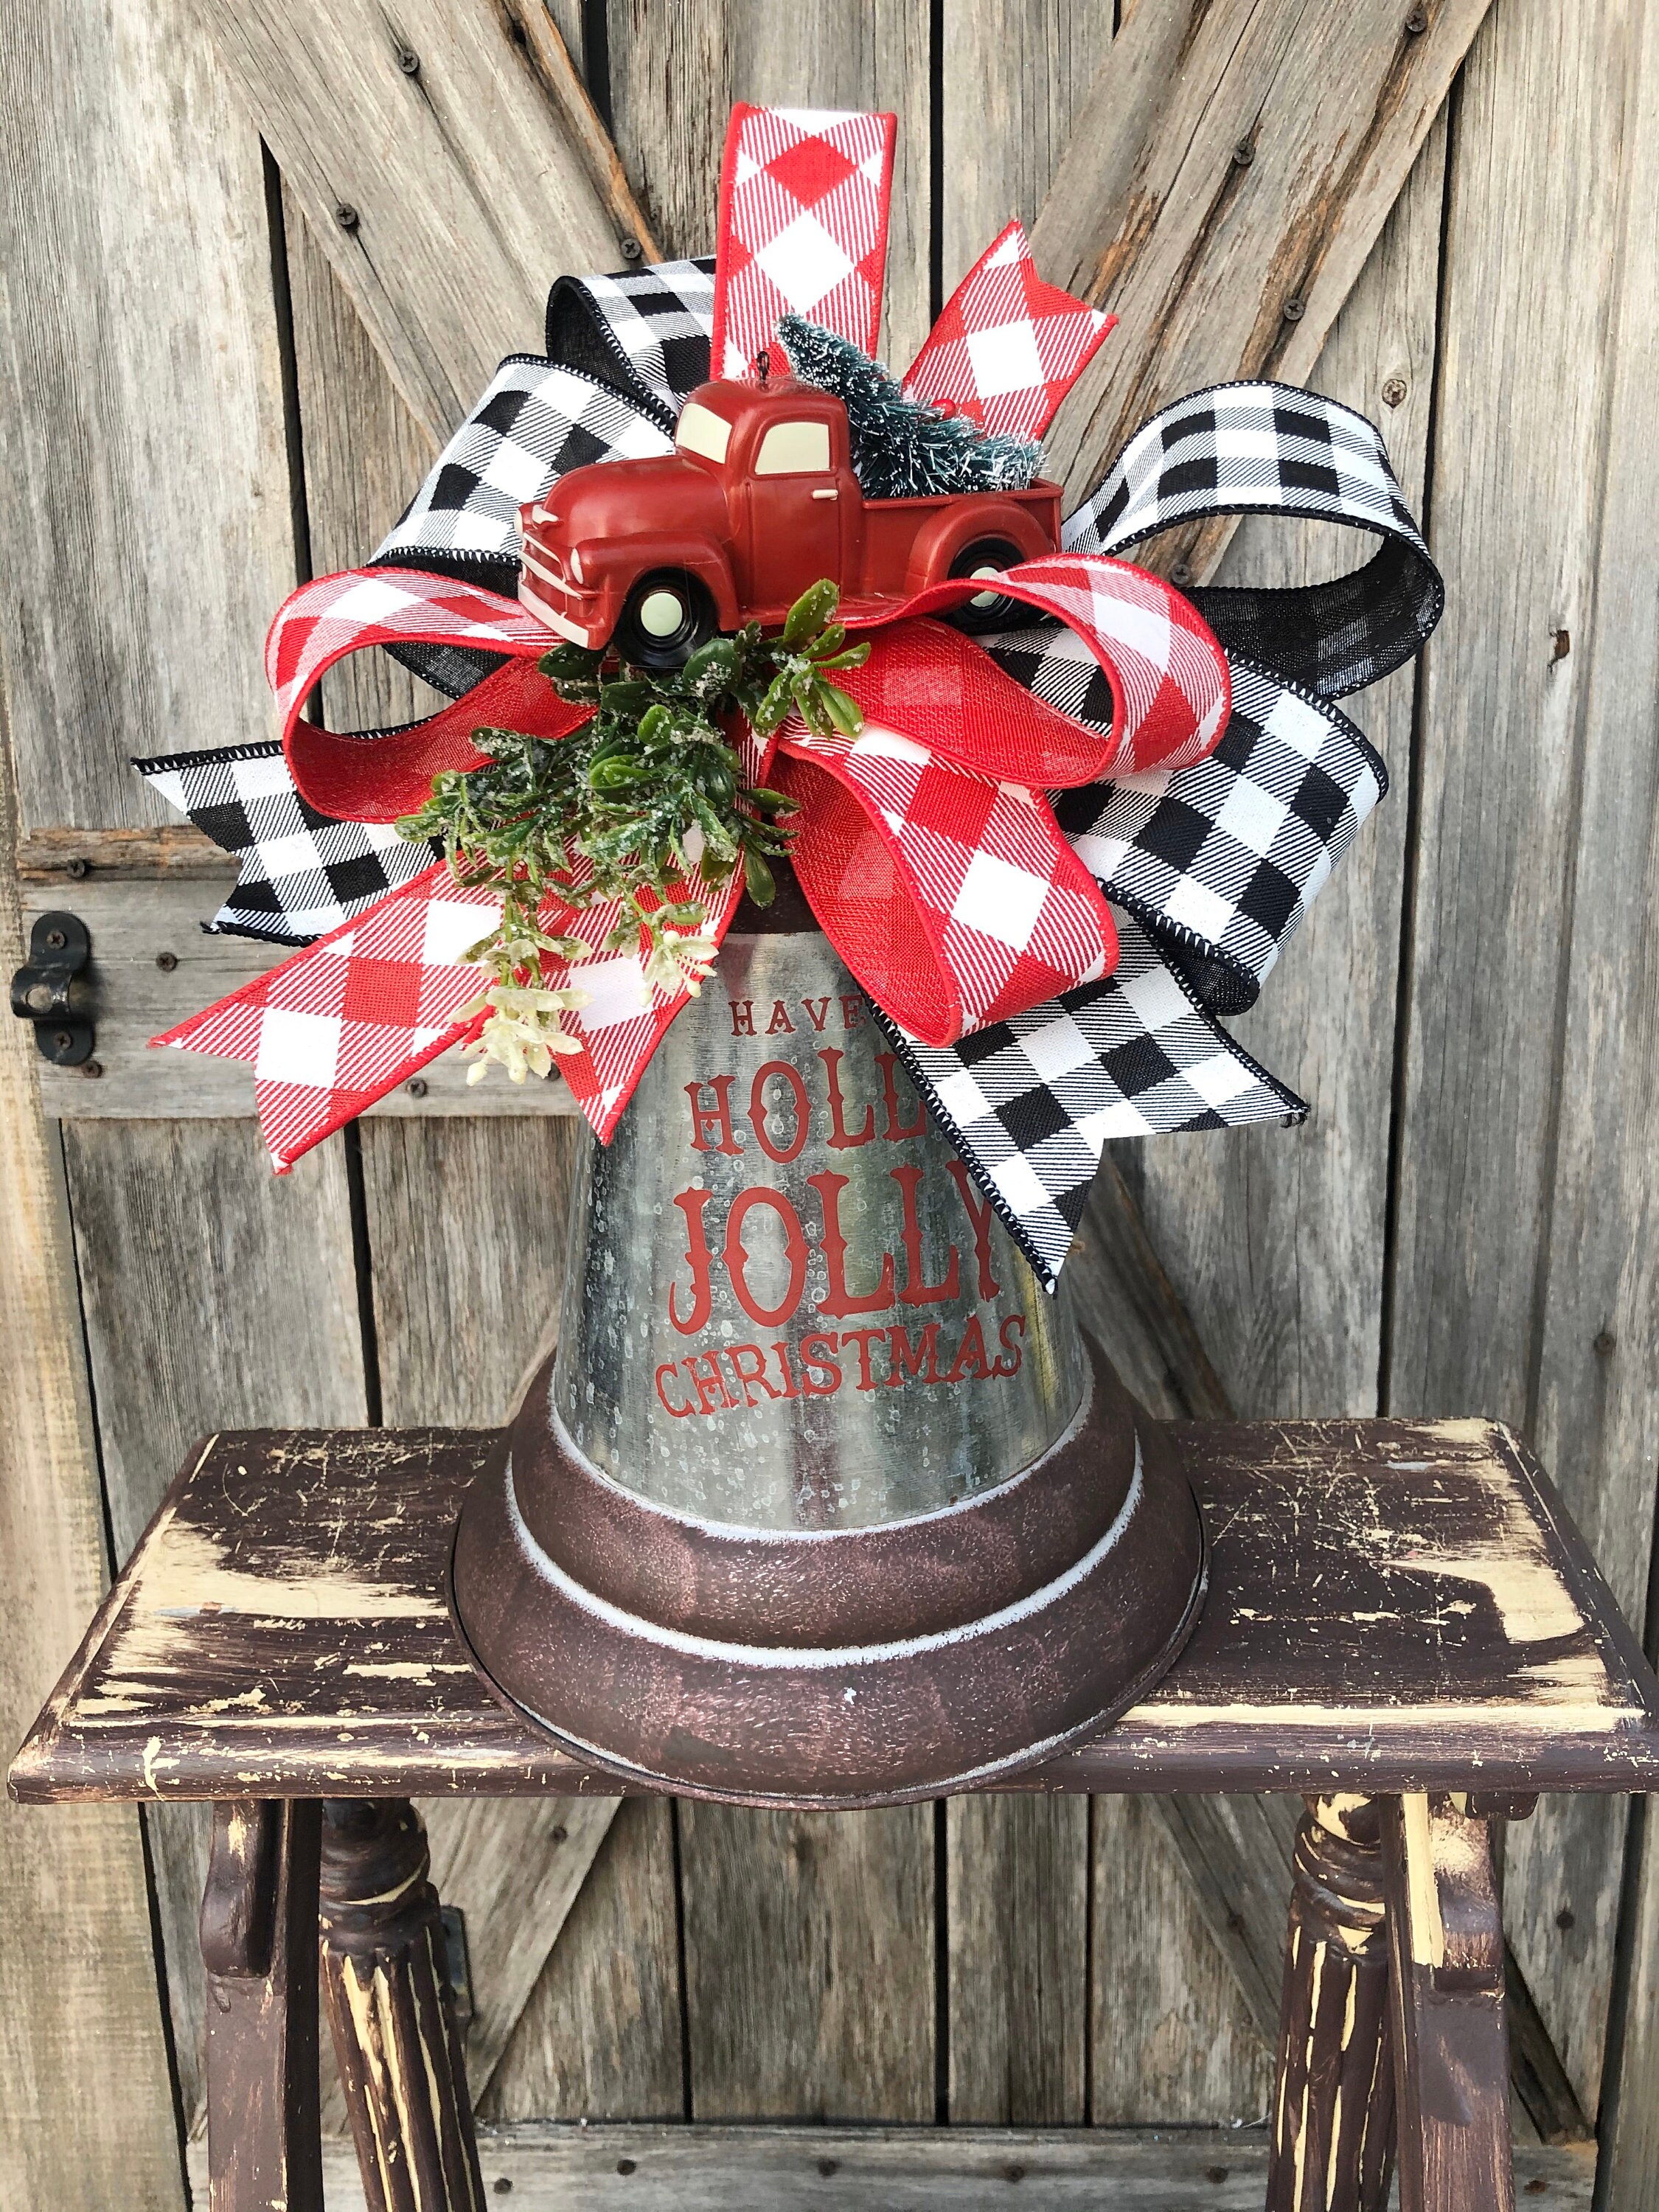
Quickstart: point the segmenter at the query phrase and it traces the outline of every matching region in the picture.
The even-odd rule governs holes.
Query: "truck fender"
[[[641,577],[659,569],[681,569],[703,581],[714,599],[721,630],[738,629],[741,617],[729,558],[724,547],[704,537],[684,538],[655,534],[649,537],[610,540],[596,551],[582,547],[584,564],[592,582],[600,588],[615,611],[619,612],[629,590]]]
[[[1024,557],[1035,558],[1054,550],[1053,542],[1030,507],[989,495],[957,498],[918,532],[906,573],[906,593],[917,592],[945,577],[956,556],[975,540],[989,537],[1004,538],[1019,548]]]

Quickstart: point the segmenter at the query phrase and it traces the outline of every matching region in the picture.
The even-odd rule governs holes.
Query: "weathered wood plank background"
[[[732,100],[896,108],[902,127],[884,332],[900,361],[994,228],[1020,212],[1048,276],[1092,290],[1125,320],[1053,441],[1080,485],[1133,417],[1176,389],[1267,368],[1377,418],[1449,583],[1449,614],[1422,662],[1357,703],[1395,784],[1240,1036],[1314,1103],[1306,1128],[1118,1149],[1101,1182],[1075,1273],[1086,1317],[1159,1412],[1496,1413],[1533,1434],[1635,1625],[1648,1627],[1659,1446],[1655,824],[1659,817],[1659,458],[1649,418],[1659,374],[1659,11],[1643,0],[414,0],[398,14],[315,0],[70,0],[0,15],[1,953],[10,970],[27,914],[79,903],[106,954],[105,1077],[45,1080],[20,1030],[0,1037],[0,1724],[16,1737],[194,1433],[220,1424],[495,1419],[507,1410],[556,1299],[576,1129],[562,1112],[483,1113],[444,1075],[271,1180],[235,1072],[142,1063],[141,1035],[264,962],[257,949],[191,933],[216,896],[211,864],[126,768],[126,757],[266,733],[258,641],[283,591],[372,547],[500,353],[538,343],[540,295],[556,271],[709,248],[718,150]],[[1232,2125],[1264,2112],[1291,1808],[1278,1802],[1003,1799],[835,1819],[659,1803],[444,1806],[432,1815],[440,1878],[466,1917],[475,1978],[471,2081],[501,2172],[537,2203],[637,2167],[679,2201],[807,2203],[836,2168],[836,2139],[697,2130],[673,2169],[674,2123],[925,2123],[919,2138],[865,2137],[868,2183],[908,2203],[990,2201],[1016,2166],[1138,2203],[1162,2154],[1127,2132],[1090,2168],[1030,2130]],[[0,1814],[0,2205],[181,2209],[198,2162],[201,1998],[192,1937],[205,1828],[188,1807]],[[1556,1800],[1510,1834],[1505,1904],[1526,2069],[1516,2113],[1522,2140],[1598,2132],[1600,2212],[1651,2212],[1659,2179],[1659,1835],[1646,1807]],[[1345,550],[1255,524],[1160,556],[1282,582],[1342,562]],[[416,711],[409,678],[355,663],[325,686],[328,719],[350,727]],[[1589,2154],[1533,2150],[1541,2203],[1589,2203]],[[1252,2202],[1259,2159],[1194,2152],[1208,2203]],[[580,2152],[548,2122],[606,2122]]]

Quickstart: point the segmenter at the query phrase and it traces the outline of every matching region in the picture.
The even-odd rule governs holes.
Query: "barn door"
[[[1617,0],[1594,0],[1602,38],[1558,53],[1541,0],[1357,6],[1332,0],[1125,0],[1122,27],[1088,0],[406,0],[394,20],[371,0],[69,0],[10,27],[0,100],[23,155],[5,171],[8,845],[0,874],[9,945],[45,910],[72,910],[91,932],[98,990],[94,1060],[76,1071],[40,1063],[20,1029],[0,1043],[9,1202],[0,1230],[8,1552],[27,1595],[0,1662],[15,1739],[194,1435],[212,1425],[495,1421],[507,1413],[556,1304],[576,1129],[558,1090],[465,1089],[442,1064],[273,1182],[241,1067],[143,1050],[147,1036],[271,963],[269,947],[198,931],[227,883],[218,850],[170,817],[125,762],[267,734],[258,647],[270,611],[300,576],[353,564],[377,541],[505,351],[537,349],[550,277],[709,249],[718,155],[731,100],[896,109],[900,124],[884,349],[907,360],[956,279],[1016,210],[1048,276],[1111,303],[1121,331],[1062,415],[1050,448],[1078,489],[1164,398],[1243,374],[1311,381],[1382,421],[1407,496],[1424,512],[1438,373],[1437,484],[1458,479],[1497,383],[1530,342],[1538,424],[1567,414],[1577,486],[1630,400],[1612,368],[1587,396],[1531,330],[1565,234],[1613,330],[1614,241],[1638,216],[1607,185],[1631,91],[1612,65]],[[429,1806],[441,1887],[463,1914],[471,1966],[471,2083],[507,2179],[574,2156],[529,2124],[580,2118],[638,2127],[753,2119],[1229,2129],[1266,2111],[1292,1807],[1281,1802],[1007,1798],[833,1818],[648,1802]],[[1460,1369],[1422,1311],[1456,1276],[1435,1241],[1467,1139],[1423,1069],[1440,1016],[1414,1012],[1427,954],[1401,913],[1460,876],[1449,831],[1407,812],[1407,772],[1455,814],[1442,753],[1412,732],[1426,699],[1475,750],[1454,684],[1500,684],[1510,642],[1455,622],[1439,661],[1390,679],[1364,716],[1400,784],[1249,1036],[1316,1104],[1300,1136],[1178,1139],[1108,1163],[1074,1266],[1125,1376],[1160,1412],[1400,1410],[1534,1413],[1595,1535],[1633,1510],[1634,1404],[1571,1467],[1565,1283],[1522,1354],[1505,1300],[1538,1280],[1559,1167],[1531,1091],[1516,1140],[1537,1200],[1520,1229],[1495,1181],[1468,1198],[1468,1255],[1502,1221],[1508,1291],[1465,1300],[1480,1346]],[[203,1999],[193,1940],[207,1831],[192,1808],[6,1818],[4,1849],[26,1902],[1,2017],[28,2110],[27,2159],[78,2207],[182,2202],[175,2117],[199,2135]],[[1527,2114],[1559,2136],[1596,2109],[1618,1917],[1621,1809],[1547,1813],[1510,1877]],[[1505,477],[1507,508],[1456,541],[1469,590],[1498,544],[1536,545],[1564,503],[1580,568],[1620,519]],[[1538,98],[1571,119],[1584,181],[1505,183],[1488,155]],[[331,726],[374,726],[420,712],[414,678],[358,660],[325,680]],[[1305,580],[1250,526],[1160,549],[1174,573]],[[1523,804],[1547,828],[1540,881],[1568,881],[1575,856],[1541,758]],[[1012,2154],[939,2133],[933,2171],[1001,2186]],[[1520,193],[1540,261],[1481,265],[1482,241]],[[1564,586],[1559,631],[1582,655],[1592,617]],[[1131,2135],[1093,2170],[1156,2175]],[[1559,948],[1516,992],[1567,988]],[[710,2160],[795,2156],[719,2137]],[[1644,1570],[1602,1547],[1632,1608]]]

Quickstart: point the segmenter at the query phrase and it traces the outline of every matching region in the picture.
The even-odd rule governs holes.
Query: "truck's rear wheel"
[[[945,618],[969,635],[1005,629],[1020,618],[1023,603],[989,588],[947,613]],[[947,573],[951,578],[994,577],[1026,558],[1021,549],[1007,538],[988,538],[971,543],[955,556]]]
[[[714,635],[718,626],[716,608],[708,587],[697,578],[684,571],[664,569],[642,576],[629,591],[611,642],[624,661],[649,671],[680,668],[695,650]]]

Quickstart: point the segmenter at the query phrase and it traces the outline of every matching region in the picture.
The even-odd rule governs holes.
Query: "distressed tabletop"
[[[1180,1425],[1173,1429],[1202,1506],[1211,1547],[1210,1592],[1199,1626],[1172,1673],[1104,1736],[1005,1786],[1074,1790],[1647,1789],[1659,1778],[1659,1687],[1549,1483],[1509,1431],[1487,1422],[1365,1421]],[[617,1781],[566,1757],[496,1698],[471,1664],[447,1614],[443,1585],[452,1527],[463,1489],[497,1443],[495,1431],[422,1430],[221,1433],[194,1451],[15,1759],[10,1789],[18,1799],[616,1792]]]

